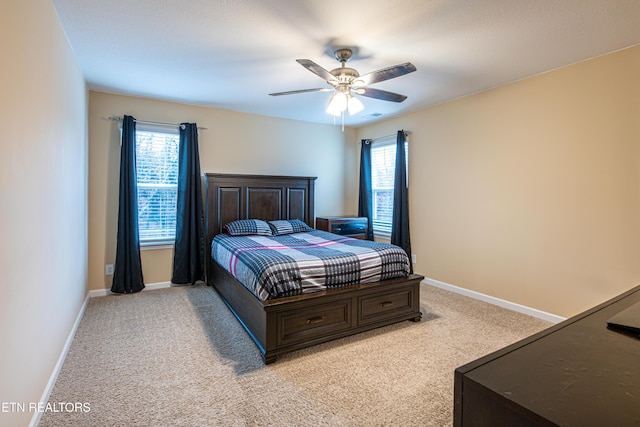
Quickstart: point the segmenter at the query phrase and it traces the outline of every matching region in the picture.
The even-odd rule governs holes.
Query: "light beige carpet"
[[[83,403],[81,411],[45,412],[41,419],[40,426],[422,426],[448,426],[452,424],[454,369],[459,366],[548,327],[549,323],[423,284],[421,290],[422,321],[417,323],[407,321],[283,356],[273,364],[264,366],[256,347],[213,289],[205,286],[167,288],[130,295],[110,296],[91,299],[49,400],[53,404],[61,402]]]

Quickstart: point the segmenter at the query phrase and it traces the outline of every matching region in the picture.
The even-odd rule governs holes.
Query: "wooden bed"
[[[274,362],[279,355],[329,341],[405,320],[419,321],[421,317],[419,293],[422,276],[410,275],[405,278],[356,285],[338,289],[261,301],[211,258],[211,243],[214,236],[220,233],[224,225],[236,219],[300,219],[314,227],[314,189],[315,177],[299,177],[219,174],[206,173],[206,233],[207,284],[213,286],[256,344],[266,364]]]

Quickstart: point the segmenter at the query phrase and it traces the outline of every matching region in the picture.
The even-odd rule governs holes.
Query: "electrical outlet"
[[[412,254],[411,257],[412,263],[415,264],[417,259],[416,254]]]
[[[112,264],[106,264],[105,269],[106,276],[107,275],[113,275],[114,273],[114,265]]]

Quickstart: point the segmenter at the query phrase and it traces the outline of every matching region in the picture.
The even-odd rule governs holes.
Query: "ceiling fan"
[[[356,70],[345,66],[346,62],[351,59],[353,52],[348,48],[341,48],[334,51],[335,58],[341,63],[341,67],[328,71],[309,59],[298,59],[297,62],[326,81],[332,88],[318,88],[297,90],[284,92],[270,93],[271,96],[277,96],[313,92],[335,91],[327,107],[327,113],[338,116],[348,109],[350,115],[356,114],[364,108],[362,104],[354,95],[359,95],[391,102],[402,102],[408,97],[399,94],[378,89],[367,87],[368,85],[398,77],[416,71],[416,67],[409,62],[377,70],[361,76]]]

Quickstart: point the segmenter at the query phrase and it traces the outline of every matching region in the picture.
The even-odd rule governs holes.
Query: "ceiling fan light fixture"
[[[331,98],[327,107],[326,112],[329,114],[336,116],[340,116],[347,108],[348,101],[345,93],[341,92],[336,92]]]
[[[348,102],[348,110],[350,115],[354,115],[360,112],[364,109],[364,107],[361,101],[355,97],[351,95],[349,95]]]

